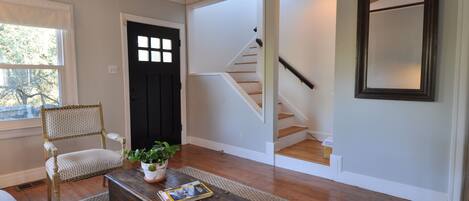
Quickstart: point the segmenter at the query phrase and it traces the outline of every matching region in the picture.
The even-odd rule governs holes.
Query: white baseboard
[[[45,171],[45,167],[38,167],[40,168],[36,168],[25,170],[3,175],[0,175],[0,188],[4,188],[17,185],[26,183],[43,179],[46,177]]]
[[[323,141],[328,137],[332,136],[332,134],[330,133],[323,132],[317,131],[309,130],[306,132],[316,139],[322,142]]]
[[[265,153],[255,151],[235,146],[217,142],[191,136],[188,136],[189,142],[191,144],[202,147],[217,151],[223,150],[223,152],[243,158],[263,163],[271,165],[275,164],[274,163],[274,143],[266,143],[266,149]]]
[[[350,172],[346,171],[342,171],[342,156],[331,155],[331,163],[334,159],[337,164],[337,174],[334,180],[338,182],[350,185],[355,186],[369,190],[386,194],[414,201],[447,201],[448,197],[447,193],[439,192],[428,189],[392,181],[360,174]]]

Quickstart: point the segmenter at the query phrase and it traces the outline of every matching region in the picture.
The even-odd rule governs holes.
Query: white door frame
[[[469,95],[469,83],[468,81],[469,75],[469,4],[466,0],[459,0],[458,10],[456,52],[456,63],[454,87],[452,126],[450,153],[449,175],[448,188],[448,200],[453,201],[459,201],[463,199],[464,176],[465,155],[469,125],[468,111]]]
[[[122,68],[124,84],[124,108],[125,136],[127,140],[126,148],[129,149],[131,148],[131,133],[130,110],[129,80],[128,46],[127,35],[127,23],[128,21],[141,23],[165,27],[177,29],[179,30],[181,43],[180,52],[180,79],[182,87],[181,88],[181,122],[182,126],[181,137],[181,144],[187,144],[187,127],[186,104],[186,83],[187,75],[186,52],[186,40],[185,25],[183,24],[165,21],[151,18],[133,15],[125,13],[120,13],[121,25],[121,33],[122,51],[122,55],[123,63]]]

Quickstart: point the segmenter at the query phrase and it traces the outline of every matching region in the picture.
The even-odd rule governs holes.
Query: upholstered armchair
[[[75,181],[95,176],[102,175],[123,165],[125,141],[125,139],[114,133],[107,133],[103,125],[102,105],[77,105],[46,109],[42,107],[41,113],[43,132],[45,156],[45,166],[47,178],[48,192],[48,201],[52,200],[52,192],[56,200],[60,200],[60,183],[71,181]],[[97,140],[101,140],[101,149],[91,149],[74,152],[59,154],[58,148],[54,145],[54,141],[77,138],[87,136],[96,136]],[[106,149],[106,138],[120,143],[122,149],[120,153]]]

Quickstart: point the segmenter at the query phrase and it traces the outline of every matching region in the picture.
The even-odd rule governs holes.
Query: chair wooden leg
[[[106,177],[102,176],[102,186],[105,187],[106,187]]]
[[[50,178],[47,172],[46,173],[47,192],[47,199],[48,201],[52,201],[52,183]]]
[[[60,195],[60,180],[58,176],[59,175],[55,175],[53,179],[53,185],[54,183],[53,187],[54,195],[56,201],[60,201],[61,200]]]

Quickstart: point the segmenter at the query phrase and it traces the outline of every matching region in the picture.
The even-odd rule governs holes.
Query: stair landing
[[[323,157],[323,146],[322,146],[320,141],[316,140],[308,139],[293,145],[285,148],[277,152],[277,154],[282,155],[293,158],[320,164],[329,166],[330,162],[330,160]]]

